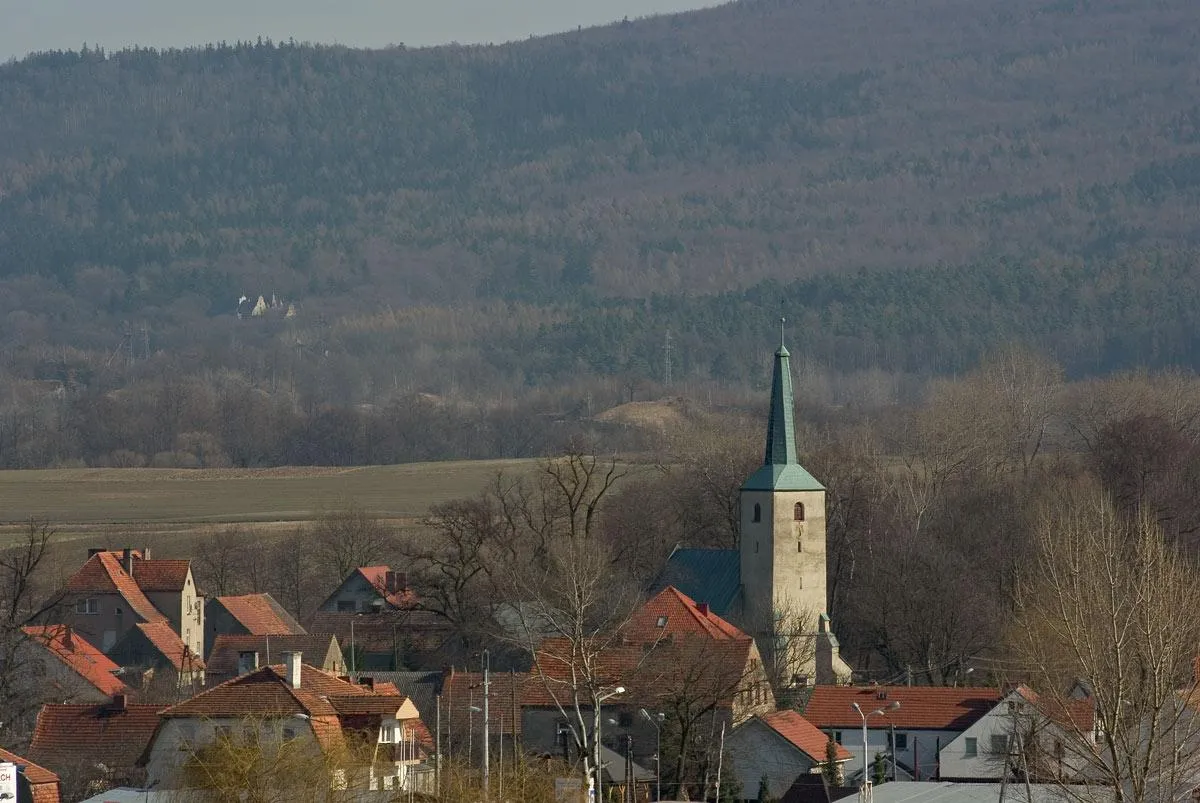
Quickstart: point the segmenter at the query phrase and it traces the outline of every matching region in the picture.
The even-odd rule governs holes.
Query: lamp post
[[[640,713],[654,728],[656,732],[656,752],[655,756],[656,764],[656,800],[662,800],[661,791],[661,724],[664,718],[664,714],[659,712],[656,719],[645,708],[641,708]]]
[[[489,702],[490,660],[490,652],[487,648],[482,652],[483,720],[482,745],[483,745],[482,770],[483,799],[485,803],[489,800],[490,785]]]
[[[867,723],[869,717],[878,715],[882,716],[901,707],[899,701],[893,701],[888,705],[865,714],[858,702],[852,702],[851,706],[860,716],[862,723],[863,767],[863,779],[861,788],[866,789],[869,783],[868,758]]]
[[[599,694],[596,699],[594,746],[593,744],[595,778],[594,791],[595,803],[603,803],[602,792],[602,775],[600,747],[601,743],[601,715],[600,704],[613,697],[625,693],[625,687],[618,686],[605,694]]]

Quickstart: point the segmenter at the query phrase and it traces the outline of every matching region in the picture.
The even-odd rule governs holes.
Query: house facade
[[[1042,781],[1079,781],[1090,762],[1080,750],[1092,751],[1096,743],[1094,708],[1089,698],[1050,703],[1044,701],[1028,687],[1021,686],[1009,692],[989,711],[941,749],[939,760],[942,778],[948,780],[981,781],[1029,776]]]
[[[147,764],[148,782],[168,788],[187,788],[187,781],[181,769],[189,759],[220,740],[238,738],[258,746],[293,743],[297,749],[311,750],[315,762],[322,756],[338,764],[330,783],[364,792],[398,790],[425,791],[430,777],[425,759],[430,747],[427,732],[412,701],[390,689],[380,693],[371,688],[344,680],[302,663],[301,653],[287,653],[282,666],[268,666],[226,682],[160,712],[162,722],[149,749]],[[355,755],[349,748],[360,742],[374,746],[369,758]]]
[[[939,777],[939,761],[942,750],[995,707],[1002,697],[996,690],[981,688],[921,687],[911,686],[815,686],[802,713],[808,721],[834,738],[853,755],[846,768],[847,782],[855,786],[863,778],[864,756],[869,776],[876,755],[885,756],[887,776],[903,780],[927,780]],[[866,750],[863,745],[862,719],[854,705],[867,717]]]
[[[739,779],[744,799],[756,799],[765,782],[767,798],[781,799],[796,782],[799,776],[819,773],[827,758],[829,737],[794,711],[779,711],[752,717],[734,728],[726,743],[734,774]],[[843,745],[835,745],[835,773],[838,778],[845,778],[845,764],[854,757]]]
[[[67,606],[59,624],[68,624],[106,653],[138,623],[166,621],[194,655],[203,655],[204,609],[203,599],[195,585],[189,560],[151,560],[147,550],[126,549],[119,551],[92,549],[86,562],[66,583]]]
[[[344,579],[335,591],[326,598],[317,609],[322,612],[355,613],[368,613],[410,607],[415,598],[409,586],[406,573],[393,571],[389,566],[371,566],[357,568]]]
[[[278,636],[285,635],[303,635],[307,632],[294,617],[267,592],[241,595],[212,597],[206,602],[204,645],[206,658],[211,654],[217,638],[222,635]]]
[[[128,693],[130,689],[120,678],[121,668],[67,625],[41,625],[22,627],[23,641],[17,657],[24,666],[17,681],[27,683],[29,694],[37,699],[58,702],[104,703],[114,696]]]

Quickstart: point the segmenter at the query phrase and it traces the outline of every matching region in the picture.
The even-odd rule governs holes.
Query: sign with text
[[[16,801],[17,797],[17,769],[16,765],[10,762],[4,762],[0,764],[0,801]]]

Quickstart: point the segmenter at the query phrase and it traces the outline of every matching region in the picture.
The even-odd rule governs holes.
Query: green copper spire
[[[781,319],[781,344],[775,355],[764,464],[743,486],[743,490],[767,490],[784,491],[823,490],[823,486],[798,464],[795,440],[794,413],[794,396],[790,366],[790,355],[782,341],[782,327],[786,320]]]

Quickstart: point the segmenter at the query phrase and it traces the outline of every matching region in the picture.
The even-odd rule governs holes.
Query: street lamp
[[[862,723],[863,767],[863,775],[862,788],[865,789],[869,783],[868,762],[867,721],[869,717],[878,715],[882,716],[891,711],[897,710],[900,706],[900,701],[893,701],[885,707],[877,709],[868,713],[864,713],[858,702],[852,702],[851,706],[860,716]]]
[[[617,686],[608,693],[598,695],[596,699],[597,709],[595,713],[596,724],[593,744],[595,781],[594,787],[595,803],[603,803],[602,792],[602,778],[600,746],[601,742],[601,726],[600,704],[613,697],[622,694],[626,691],[624,686]]]
[[[640,713],[654,728],[656,732],[656,752],[655,756],[656,764],[656,800],[662,800],[661,791],[661,724],[664,718],[664,714],[659,712],[656,719],[645,708],[641,708]]]

